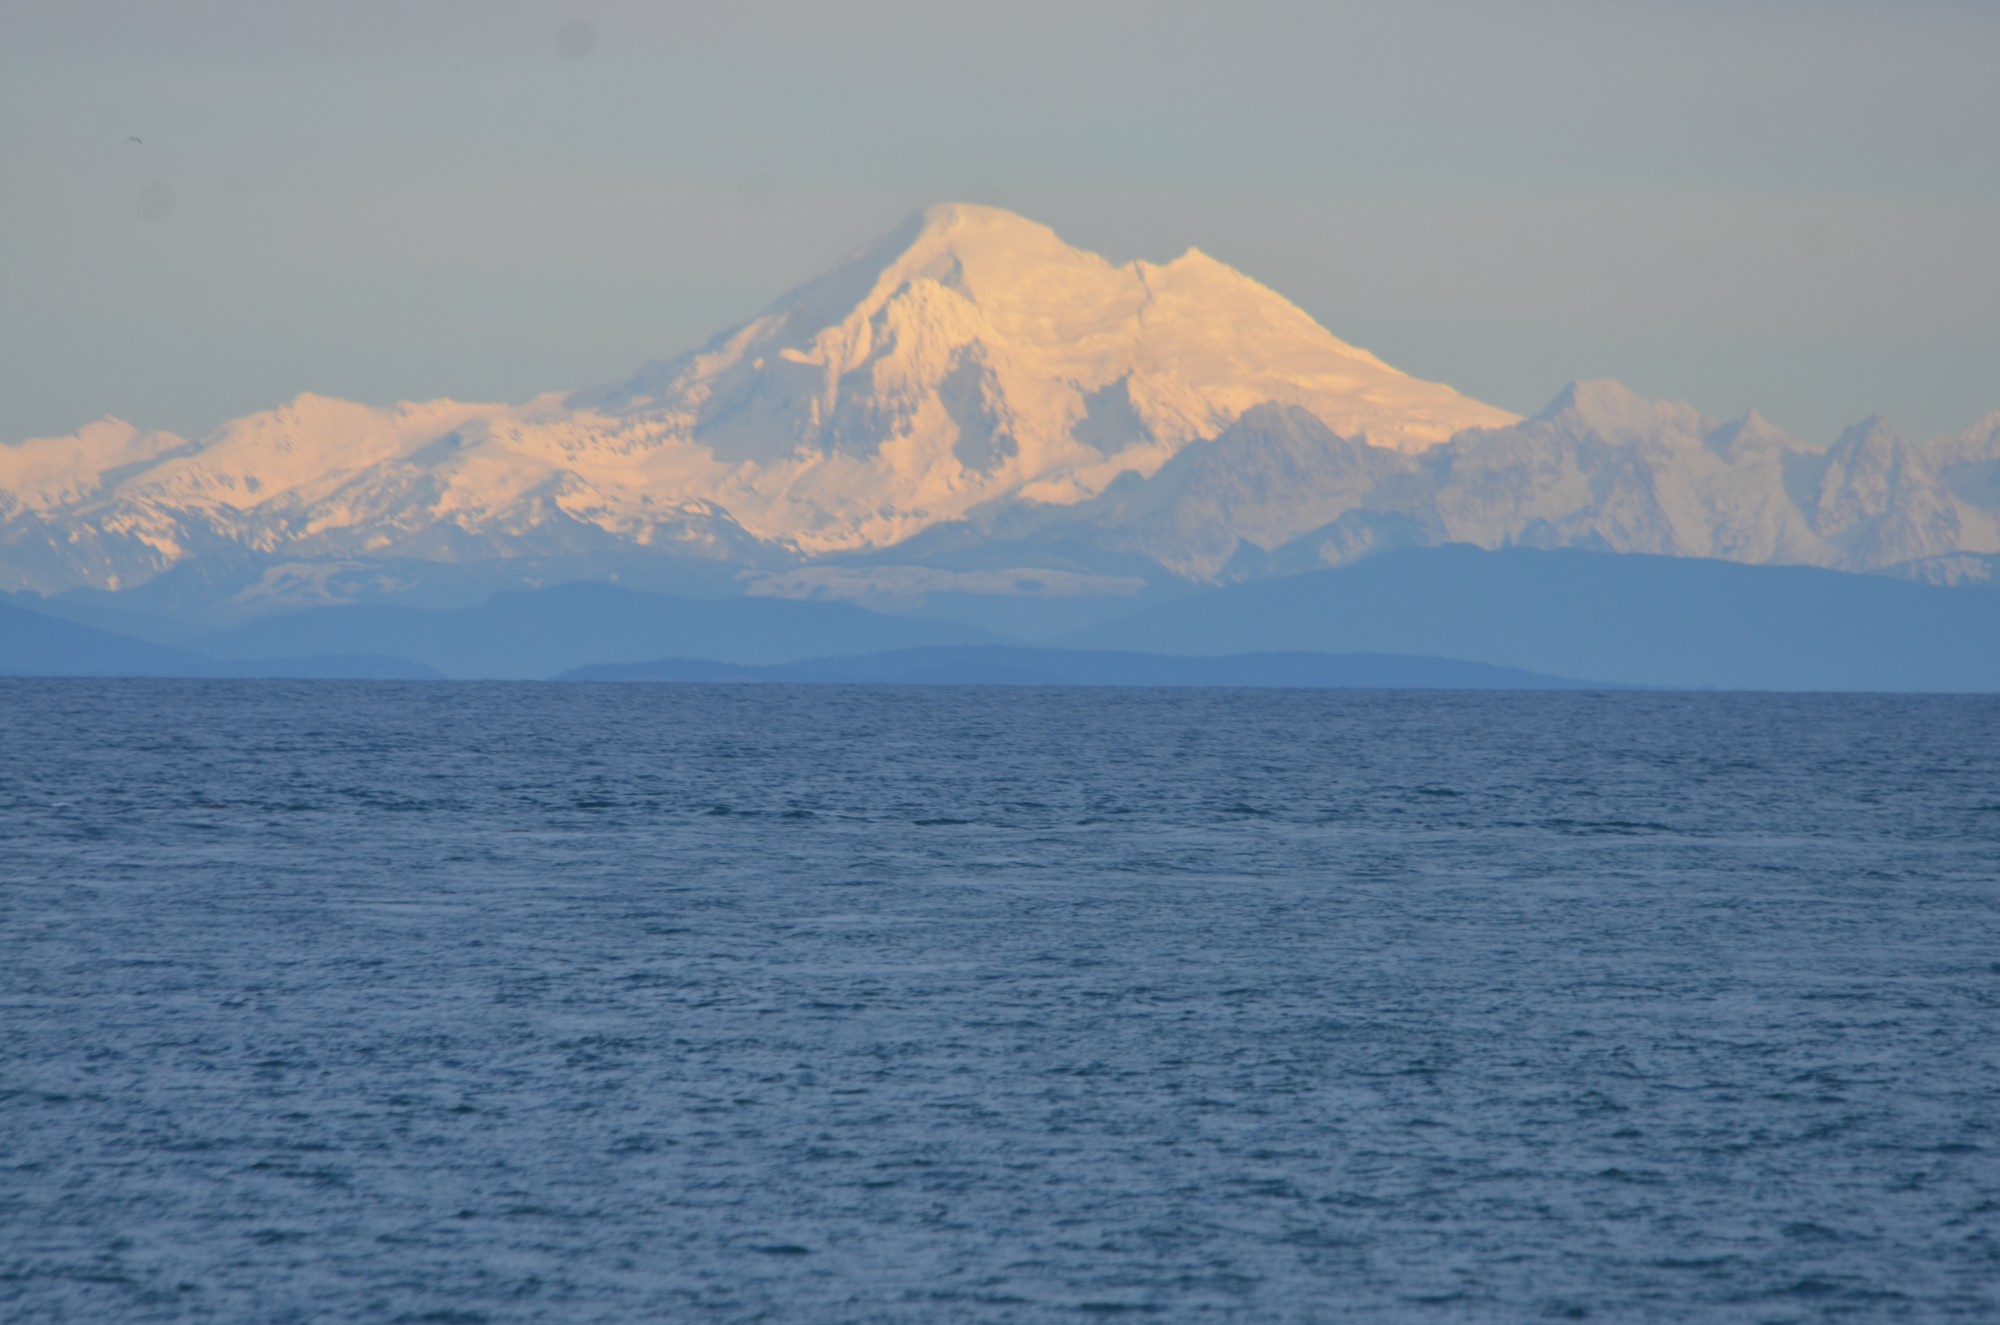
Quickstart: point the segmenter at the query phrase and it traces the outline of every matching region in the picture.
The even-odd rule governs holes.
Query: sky
[[[2000,401],[2000,6],[1979,0],[1630,0],[1616,4],[1451,0],[1391,4],[1096,2],[662,4],[457,0],[304,4],[11,0],[0,12],[0,441],[65,433],[106,414],[191,435],[307,391],[383,404],[402,399],[508,400],[614,380],[743,320],[928,203],[953,200],[1005,205],[1110,258],[1165,261],[1194,245],[1278,290],[1339,335],[1405,370],[1518,412],[1535,412],[1573,377],[1609,377],[1724,419],[1752,409],[1815,444],[1873,413],[1918,436],[1965,429]]]

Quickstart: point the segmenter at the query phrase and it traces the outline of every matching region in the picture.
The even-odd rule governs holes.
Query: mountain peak
[[[888,270],[913,262],[920,265],[945,255],[987,264],[998,262],[1016,265],[1086,261],[1094,257],[1064,243],[1051,228],[1003,208],[969,203],[940,203],[919,210],[868,252],[888,251]]]
[[[1402,450],[1424,450],[1467,428],[1504,426],[1514,416],[1409,376],[1337,338],[1282,296],[1193,247],[1166,265],[1113,262],[1065,243],[1051,228],[999,207],[950,201],[919,210],[831,273],[784,296],[755,321],[721,335],[695,354],[650,366],[620,389],[577,399],[621,415],[665,411],[692,423],[692,439],[725,464],[776,464],[827,456],[897,468],[868,493],[857,475],[843,475],[841,503],[881,510],[887,493],[947,510],[1017,492],[1033,500],[1069,502],[1093,495],[1122,471],[1150,473],[1183,445],[1217,435],[1245,411],[1267,401],[1303,407],[1340,435]],[[869,544],[900,533],[841,534]],[[811,486],[787,479],[787,501]]]
[[[1552,420],[1562,415],[1573,413],[1594,416],[1639,414],[1651,410],[1651,402],[1617,381],[1608,379],[1573,379],[1535,417],[1540,420]]]
[[[1833,446],[1834,451],[1849,452],[1864,449],[1888,449],[1907,443],[1900,433],[1881,415],[1870,415],[1844,430]]]
[[[1733,462],[1755,453],[1800,449],[1799,444],[1781,429],[1767,420],[1752,408],[1739,418],[1709,431],[1704,439],[1711,450]]]
[[[1673,401],[1651,401],[1615,380],[1605,379],[1576,379],[1563,389],[1535,418],[1539,422],[1563,424],[1616,439],[1629,439],[1652,434],[1663,425],[1691,436],[1700,436],[1712,427],[1692,406]]]
[[[1053,229],[1012,211],[993,205],[959,202],[940,202],[921,209],[913,216],[920,234],[958,235],[970,232],[1015,234],[1054,238]]]

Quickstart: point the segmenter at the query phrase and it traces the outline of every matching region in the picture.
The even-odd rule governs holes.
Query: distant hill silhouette
[[[759,668],[692,660],[670,660],[574,669],[560,679],[579,681],[766,682],[880,684],[1455,689],[1588,689],[1591,683],[1482,664],[1427,657],[1269,653],[1219,657],[1182,657],[1106,651],[986,646],[908,649],[855,657],[814,659]]]
[[[1391,552],[1344,568],[1231,586],[1079,631],[1062,641],[1079,647],[1206,655],[1262,650],[1397,653],[1468,659],[1540,672],[1647,686],[1813,690],[2000,691],[2000,594],[1807,568],[1578,551],[1447,547]]]
[[[0,676],[194,676],[211,674],[212,662],[194,654],[64,620],[8,603],[0,603]]]
[[[679,656],[754,665],[833,655],[871,653],[906,647],[994,643],[997,637],[971,626],[883,614],[843,603],[764,598],[705,600],[636,592],[604,584],[576,584],[498,594],[480,606],[446,610],[385,606],[324,607],[262,619],[189,641],[189,647],[223,659],[366,652],[412,659],[453,677],[539,679],[581,666]]]
[[[0,603],[0,676],[44,676],[341,679],[436,679],[441,675],[432,668],[400,658],[352,654],[243,659],[223,661],[58,618],[13,604]]]

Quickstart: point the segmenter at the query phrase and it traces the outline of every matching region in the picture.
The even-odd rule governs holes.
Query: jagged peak
[[[1856,474],[1878,474],[1893,470],[1929,471],[1932,466],[1922,450],[1879,415],[1871,415],[1846,429],[1826,453],[1828,464],[1824,480],[1828,484],[1852,480]]]
[[[1702,437],[1714,430],[1715,425],[1692,406],[1682,402],[1650,400],[1612,379],[1578,379],[1569,383],[1534,420],[1540,422],[1561,425],[1619,440],[1657,436],[1663,428],[1691,437]]]
[[[1234,435],[1277,434],[1292,438],[1317,442],[1344,441],[1315,414],[1295,404],[1268,400],[1242,412],[1215,440],[1219,442]]]
[[[1752,408],[1739,418],[1714,429],[1707,434],[1706,440],[1711,449],[1733,459],[1748,450],[1764,448],[1799,449],[1800,445],[1791,435],[1770,422]]]
[[[1592,415],[1607,414],[1633,414],[1650,411],[1652,403],[1614,379],[1574,379],[1562,388],[1546,407],[1534,417],[1538,420],[1552,420],[1564,414],[1577,413]]]
[[[1991,439],[2000,438],[2000,408],[1986,413],[1959,437],[1968,441],[1985,441]]]
[[[1933,463],[1948,465],[1970,461],[2000,459],[2000,409],[1987,413],[1970,427],[1959,433],[1941,433],[1932,437],[1917,449]]]
[[[1886,449],[1907,444],[1907,439],[1885,419],[1879,415],[1870,415],[1844,430],[1831,451],[1838,453],[1850,453],[1864,449]]]

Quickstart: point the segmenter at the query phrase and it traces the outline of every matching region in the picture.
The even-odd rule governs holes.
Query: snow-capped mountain
[[[1512,416],[1399,372],[1334,337],[1281,297],[1194,250],[1171,263],[1116,265],[1063,244],[1049,229],[995,208],[950,205],[928,209],[830,274],[694,353],[648,367],[622,386],[506,406],[436,401],[381,410],[309,395],[191,441],[106,419],[74,435],[0,448],[0,508],[7,588],[130,587],[192,558],[249,553],[296,585],[310,567],[356,561],[439,561],[650,549],[753,562],[760,547],[781,558],[885,545],[996,499],[1065,504],[1095,495],[1121,473],[1150,474],[1187,443],[1214,435],[1249,407],[1272,399],[1303,407],[1341,433],[1412,451]]]
[[[106,419],[70,436],[0,446],[0,590],[176,590],[227,614],[406,592],[454,576],[493,587],[542,578],[627,579],[695,566],[756,593],[911,596],[939,586],[983,593],[1091,594],[1163,577],[1221,581],[1351,560],[1381,547],[1448,542],[1575,547],[1905,572],[1946,582],[1986,574],[2000,548],[2000,413],[1961,437],[1915,445],[1873,420],[1821,453],[1751,417],[1725,425],[1607,384],[1578,384],[1530,421],[1406,375],[1338,339],[1278,295],[1194,249],[1168,264],[1114,264],[1066,245],[1045,227],[991,207],[933,207],[750,322],[610,388],[542,395],[519,405],[435,401],[383,409],[308,395],[191,440]]]

